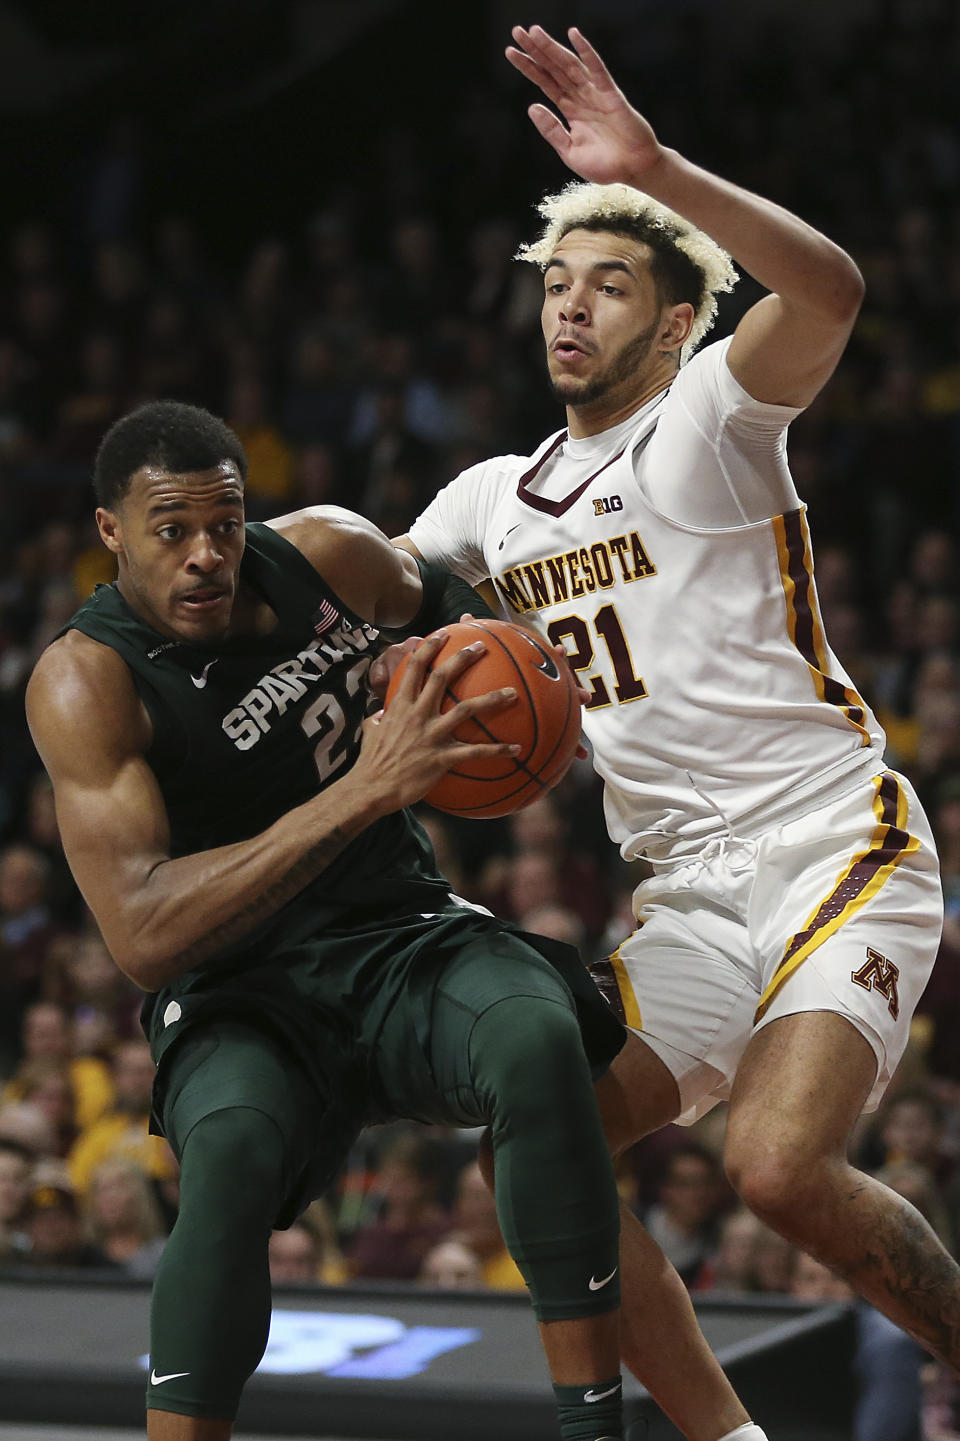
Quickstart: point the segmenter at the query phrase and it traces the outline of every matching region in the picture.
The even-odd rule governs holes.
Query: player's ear
[[[657,348],[666,352],[679,351],[689,335],[693,325],[695,312],[693,307],[688,301],[664,309],[663,322]]]
[[[96,511],[96,521],[102,541],[113,554],[118,555],[122,552],[123,548],[120,532],[120,522],[116,513],[103,507],[98,507]]]

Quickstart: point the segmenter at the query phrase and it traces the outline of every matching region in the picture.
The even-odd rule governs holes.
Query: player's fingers
[[[589,78],[588,73],[575,55],[548,35],[541,27],[532,27],[529,31],[517,26],[512,33],[519,48],[538,69],[540,75],[548,79],[556,93],[554,97],[559,104],[571,100]]]
[[[522,748],[519,744],[454,742],[449,759],[451,768],[470,764],[475,761],[482,762],[502,758],[514,758],[521,753]]]
[[[577,745],[575,754],[575,758],[581,760],[589,758],[589,752],[582,742]]]
[[[561,645],[554,645],[551,648],[559,664],[567,668],[576,676],[570,663],[570,657],[565,648]],[[583,706],[590,698],[590,692],[577,682],[576,689],[579,702]]]
[[[434,665],[423,681],[420,692],[425,708],[438,710],[445,693],[463,673],[479,660],[486,651],[486,644],[480,639],[458,650],[438,664]]]
[[[413,702],[421,692],[430,673],[430,666],[450,637],[445,630],[439,630],[426,637],[410,655],[395,698]]]
[[[543,68],[547,69],[556,81],[569,89],[578,89],[590,76],[578,55],[555,39],[542,26],[534,25],[527,32],[527,43],[523,47]]]
[[[578,28],[574,26],[567,30],[570,40],[578,56],[591,78],[597,83],[606,84],[613,88],[617,88],[612,76],[598,53]]]
[[[571,142],[569,133],[560,121],[547,107],[540,104],[534,104],[528,108],[528,115],[543,138],[555,149],[562,159],[565,158]]]
[[[505,55],[509,62],[526,78],[539,87],[552,102],[560,106],[569,98],[569,91],[554,78],[547,70],[540,66],[520,49],[508,46],[505,51]]]
[[[514,687],[504,687],[479,695],[462,699],[439,717],[441,730],[454,733],[463,722],[488,716],[507,709],[516,702],[518,693]]]
[[[368,671],[368,683],[372,692],[381,700],[385,697],[390,681],[405,657],[411,653],[422,642],[423,637],[409,637],[401,643],[388,647],[375,658]]]

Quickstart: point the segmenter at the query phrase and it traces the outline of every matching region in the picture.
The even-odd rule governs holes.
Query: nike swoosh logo
[[[498,550],[502,550],[506,539],[511,534],[523,524],[519,523],[509,529],[501,540],[498,546]]]
[[[524,638],[529,642],[540,658],[535,667],[545,674],[552,680],[557,680],[560,673],[555,659],[549,652],[545,650],[538,640],[528,633],[523,632]]]
[[[187,1372],[181,1373],[171,1373],[164,1375],[158,1376],[155,1370],[152,1370],[150,1378],[150,1384],[156,1386],[173,1379],[177,1379],[187,1376],[192,1373]]]
[[[595,1292],[605,1287],[614,1277],[617,1273],[618,1267],[615,1267],[613,1271],[606,1277],[599,1281],[592,1276],[588,1284],[590,1291]]]
[[[608,1389],[598,1393],[591,1390],[585,1392],[583,1396],[584,1402],[588,1404],[598,1402],[618,1393],[621,1389],[621,1384],[620,1383]]]
[[[204,667],[200,676],[191,674],[191,679],[196,688],[203,689],[207,683],[208,674],[213,665],[217,664],[217,657]]]

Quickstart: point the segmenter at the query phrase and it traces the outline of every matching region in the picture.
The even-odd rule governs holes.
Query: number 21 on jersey
[[[615,608],[611,603],[599,608],[593,620],[593,627],[608,653],[614,676],[613,694],[619,704],[646,697],[647,691],[642,678],[635,671],[627,640]],[[567,648],[569,664],[580,674],[593,668],[595,648],[587,622],[578,614],[554,619],[547,627],[547,633],[552,643]],[[591,694],[585,709],[596,709],[613,704],[607,683],[602,675],[580,675],[581,682]],[[573,651],[566,646],[567,636],[572,640]]]

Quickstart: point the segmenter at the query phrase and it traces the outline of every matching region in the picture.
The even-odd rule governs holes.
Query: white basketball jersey
[[[696,355],[668,389],[621,425],[585,443],[554,435],[530,458],[502,457],[470,468],[442,490],[409,532],[423,557],[446,565],[472,583],[492,576],[506,613],[563,645],[590,697],[582,722],[605,786],[607,826],[627,859],[642,853],[661,859],[691,853],[716,833],[754,834],[780,819],[811,808],[882,768],[883,732],[826,643],[817,605],[810,540],[803,506],[770,515],[770,496],[794,495],[784,460],[783,431],[795,412],[754,402],[729,374],[725,341]],[[689,512],[662,499],[696,497],[700,490],[706,515],[734,507],[733,524],[697,525],[671,518]],[[761,506],[766,485],[767,519],[740,519]]]

